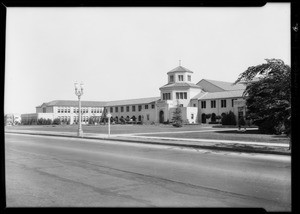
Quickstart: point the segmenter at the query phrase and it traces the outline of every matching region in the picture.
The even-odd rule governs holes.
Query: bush
[[[55,125],[60,125],[61,124],[61,120],[58,118],[56,118],[54,119],[52,124]]]
[[[177,127],[182,127],[182,123],[180,122],[176,122],[172,124],[174,125],[172,126]]]
[[[120,120],[121,124],[125,124],[126,122],[124,118],[120,118]]]
[[[41,118],[37,120],[37,125],[51,125],[52,124],[52,120],[50,119]]]
[[[170,124],[170,121],[168,120],[164,122],[162,123],[164,124]]]
[[[206,119],[207,119],[211,118],[212,114],[206,114],[205,117],[206,115]]]
[[[222,125],[236,125],[236,119],[234,114],[231,110],[228,114],[223,114],[223,116],[221,120]]]

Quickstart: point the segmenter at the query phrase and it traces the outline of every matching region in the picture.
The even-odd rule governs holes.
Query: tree
[[[260,131],[264,133],[279,134],[284,128],[284,132],[289,135],[291,126],[291,68],[279,59],[266,59],[267,63],[250,67],[239,76],[235,83],[246,82],[246,88],[243,95],[246,97],[247,113],[252,120],[254,124],[258,126]],[[257,77],[257,82],[252,80]]]
[[[174,112],[173,111],[173,116],[172,118],[173,122],[173,126],[178,127],[182,127],[182,121],[183,123],[181,112],[182,114],[180,106],[178,103],[177,106]]]

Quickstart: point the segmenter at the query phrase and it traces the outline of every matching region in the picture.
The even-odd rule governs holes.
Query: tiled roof
[[[56,100],[46,103],[44,103],[41,105],[36,107],[40,107],[43,106],[42,105],[50,106],[78,106],[78,101],[76,100]],[[96,101],[81,101],[81,106],[84,107],[99,107],[106,106],[104,105],[108,102]]]
[[[239,84],[233,85],[233,83],[220,81],[204,79],[203,79],[197,83],[198,86],[201,81],[205,81],[210,83],[226,91],[237,90],[243,90],[247,87],[243,84]]]
[[[198,99],[202,100],[211,99],[217,99],[230,98],[243,97],[244,90],[238,90],[234,91],[228,91],[218,92],[210,93],[206,92],[205,94],[201,96],[200,97],[200,94]],[[193,98],[196,98],[198,95],[197,95]]]
[[[167,84],[161,87],[160,88],[160,89],[164,88],[179,87],[188,87],[197,88],[201,88],[201,87],[195,84],[191,83],[184,82],[182,83],[175,83]]]
[[[150,98],[145,98],[133,99],[123,100],[111,101],[107,102],[106,106],[115,106],[130,105],[143,104],[147,104],[153,102],[154,102],[160,99],[160,97],[148,97]]]
[[[186,68],[181,66],[179,66],[175,68],[168,72],[167,74],[171,73],[180,72],[186,72],[193,73],[193,72]]]

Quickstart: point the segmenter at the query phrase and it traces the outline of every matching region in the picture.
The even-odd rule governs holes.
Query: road
[[[291,211],[291,165],[290,156],[252,154],[203,150],[175,147],[87,139],[11,134],[5,133],[6,198],[8,207],[164,207],[261,207],[269,211]]]

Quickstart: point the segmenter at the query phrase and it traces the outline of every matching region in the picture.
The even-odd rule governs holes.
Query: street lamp
[[[81,121],[81,97],[83,94],[83,83],[80,83],[80,86],[77,82],[73,85],[75,85],[75,93],[78,97],[78,101],[79,113],[78,117],[79,123],[77,136],[79,137],[83,137],[83,133]]]
[[[110,137],[110,120],[111,116],[112,116],[110,112],[107,114],[108,120],[108,137]]]

